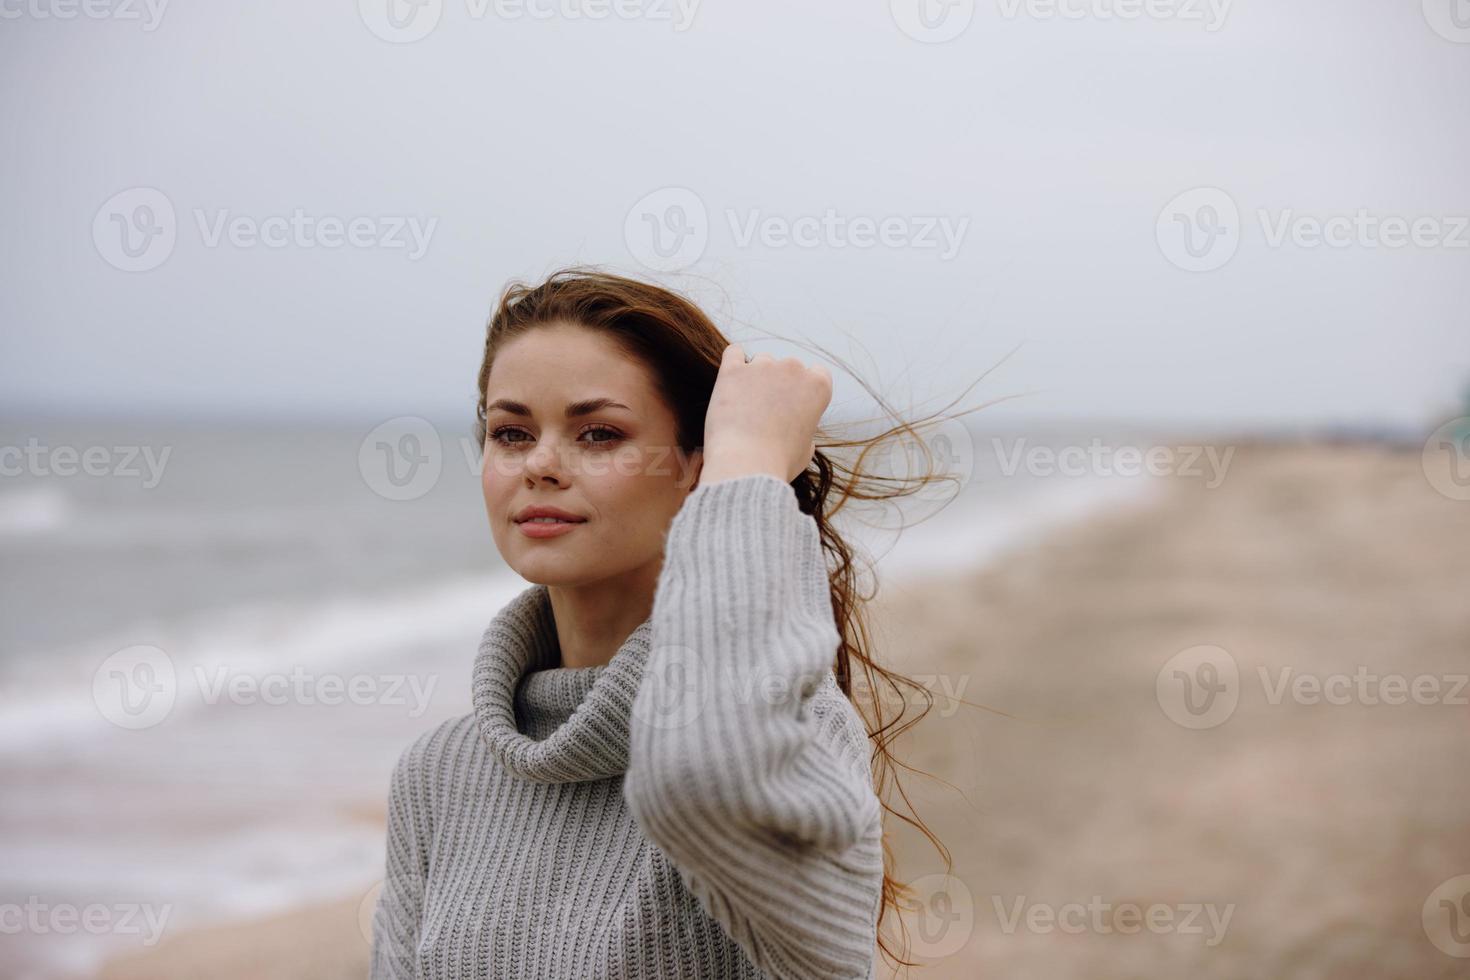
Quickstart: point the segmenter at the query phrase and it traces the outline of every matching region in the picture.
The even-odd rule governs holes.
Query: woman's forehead
[[[500,398],[541,409],[552,404],[558,412],[567,404],[603,397],[621,403],[636,412],[645,412],[654,399],[655,385],[647,368],[608,339],[588,329],[551,326],[532,330],[510,341],[495,353],[487,382],[486,406]]]

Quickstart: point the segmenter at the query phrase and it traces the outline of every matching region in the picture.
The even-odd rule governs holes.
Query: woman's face
[[[663,555],[663,536],[698,475],[699,453],[684,455],[677,446],[675,417],[656,391],[648,369],[596,332],[573,324],[554,324],[533,329],[506,343],[496,354],[488,380],[482,486],[493,537],[503,560],[529,583],[553,586],[586,585],[642,571],[656,575]],[[582,519],[579,523],[560,525],[517,523],[521,510],[534,506],[553,507]]]

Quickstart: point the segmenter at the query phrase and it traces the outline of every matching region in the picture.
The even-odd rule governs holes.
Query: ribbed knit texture
[[[424,734],[402,754],[389,793],[386,878],[374,916],[371,979],[544,978],[807,978],[872,980],[882,875],[881,810],[870,776],[868,739],[861,719],[830,670],[839,641],[816,523],[799,510],[792,487],[772,475],[756,474],[699,487],[688,496],[670,527],[652,612],[605,665],[563,669],[547,588],[530,586],[496,615],[485,632],[473,670],[473,712]]]

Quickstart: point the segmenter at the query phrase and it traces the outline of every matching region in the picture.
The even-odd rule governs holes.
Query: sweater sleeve
[[[424,739],[420,738],[401,754],[393,773],[388,798],[385,875],[373,916],[369,980],[408,980],[418,977],[417,952],[425,881],[427,877],[428,799],[423,780]]]
[[[857,713],[837,686],[831,668],[840,639],[833,616],[827,572],[815,521],[800,511],[792,487],[772,475],[756,474],[699,487],[688,496],[671,524],[653,607],[652,645],[630,718],[630,755],[623,788],[630,810],[648,838],[665,853],[699,903],[768,975],[778,978],[867,978],[873,968],[882,875],[881,808],[870,776],[867,734]]]

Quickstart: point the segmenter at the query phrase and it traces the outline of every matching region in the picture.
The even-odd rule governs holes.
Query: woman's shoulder
[[[448,719],[419,735],[401,751],[395,765],[392,778],[393,784],[401,789],[431,794],[442,784],[450,766],[463,764],[467,757],[479,749],[480,743],[475,715],[470,713]]]

